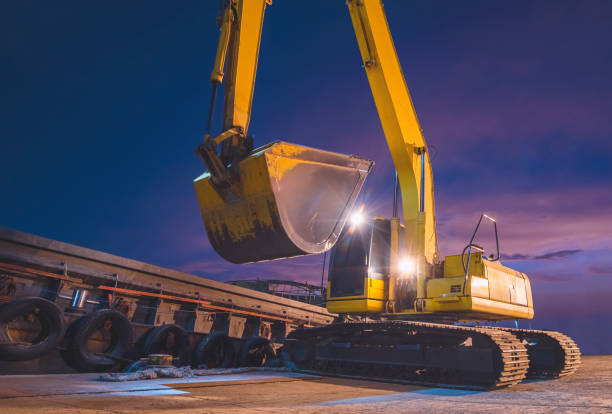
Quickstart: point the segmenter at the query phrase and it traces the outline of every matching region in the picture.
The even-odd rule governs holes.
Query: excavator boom
[[[394,46],[381,0],[349,0],[347,3],[366,72],[387,142],[399,180],[406,238],[406,247],[408,254],[414,257],[424,256],[430,264],[437,260],[437,241],[435,227],[435,213],[432,169],[429,154]]]

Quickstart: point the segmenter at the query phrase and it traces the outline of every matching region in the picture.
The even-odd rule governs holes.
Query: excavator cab
[[[391,254],[390,237],[391,231],[390,220],[376,217],[363,223],[348,225],[343,232],[338,242],[331,251],[328,275],[327,308],[331,313],[350,314],[380,313],[384,311],[387,300],[387,285],[391,267],[390,262]],[[403,225],[400,229],[400,248],[404,249],[404,230]],[[416,287],[413,282],[411,291],[415,292]]]
[[[329,250],[336,242],[352,209],[373,162],[362,158],[315,149],[285,142],[275,142],[255,150],[238,164],[237,175],[228,186],[220,186],[214,183],[208,171],[196,179],[194,184],[207,234],[212,246],[220,256],[233,263],[245,263],[319,253]]]

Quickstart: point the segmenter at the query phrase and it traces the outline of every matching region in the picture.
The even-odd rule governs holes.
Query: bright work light
[[[365,220],[363,213],[360,210],[353,213],[350,218],[350,222],[352,227],[357,227],[363,224]]]
[[[401,258],[398,264],[398,269],[400,274],[404,275],[408,275],[414,273],[416,267],[415,264],[414,260],[413,260],[409,258]]]

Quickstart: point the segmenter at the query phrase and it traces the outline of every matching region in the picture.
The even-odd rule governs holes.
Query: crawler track
[[[321,374],[360,377],[376,380],[393,381],[416,384],[477,389],[493,389],[512,386],[522,381],[526,376],[529,366],[527,350],[518,338],[510,332],[503,330],[410,321],[386,321],[336,324],[313,328],[302,328],[291,333],[286,344],[287,349],[298,369],[314,372]]]
[[[581,353],[579,348],[571,338],[559,332],[553,331],[521,329],[505,328],[493,328],[491,329],[510,332],[525,344],[529,357],[530,362],[529,369],[527,373],[527,378],[537,378],[546,379],[557,378],[573,374],[577,370],[581,363]]]

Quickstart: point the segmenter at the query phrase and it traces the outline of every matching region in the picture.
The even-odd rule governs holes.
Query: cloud
[[[534,257],[535,260],[550,260],[558,258],[564,258],[564,259],[581,252],[584,251],[580,249],[576,249],[574,250],[563,250],[552,252],[537,256]]]
[[[500,258],[503,260],[511,261],[516,260],[527,260],[531,258],[531,256],[523,254],[517,253],[513,254],[501,254]]]
[[[595,275],[612,275],[612,265],[603,266],[597,265],[592,265],[587,268],[588,272]]]
[[[572,280],[568,277],[565,277],[561,275],[555,275],[548,273],[541,273],[537,272],[535,273],[531,273],[530,272],[529,277],[532,281],[555,282],[566,282]]]
[[[460,251],[466,244],[482,211],[497,219],[501,252],[519,252],[517,253],[506,253],[506,257],[516,255],[514,260],[520,260],[521,256],[539,257],[544,260],[550,255],[571,255],[576,250],[595,250],[612,246],[612,193],[603,186],[595,186],[591,188],[575,188],[569,187],[559,191],[551,190],[531,193],[486,191],[476,195],[470,194],[463,196],[441,194],[437,199],[438,236],[442,253],[449,254]],[[481,226],[477,240],[490,250],[495,247],[493,228]]]

